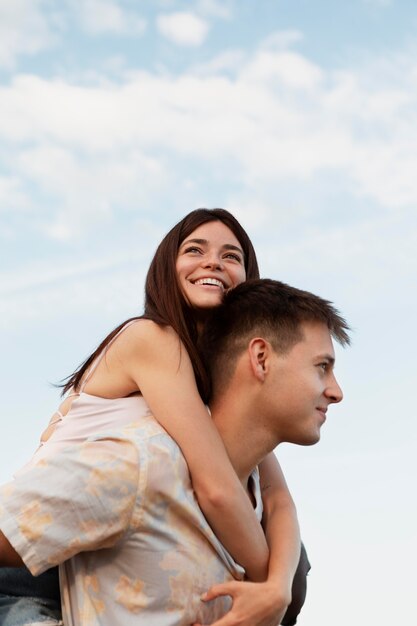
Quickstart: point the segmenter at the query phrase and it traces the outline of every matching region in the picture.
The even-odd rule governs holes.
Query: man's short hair
[[[234,370],[239,354],[244,351],[252,337],[261,336],[270,342],[276,352],[284,354],[303,338],[301,326],[303,322],[321,322],[327,326],[333,338],[343,346],[350,343],[348,332],[349,327],[344,319],[330,302],[312,293],[295,288],[281,282],[269,279],[256,279],[247,281],[228,291],[224,297],[223,304],[211,311],[201,339],[201,350],[212,379],[212,389],[219,391],[229,380]]]

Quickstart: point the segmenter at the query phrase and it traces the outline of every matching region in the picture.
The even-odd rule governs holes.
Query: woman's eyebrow
[[[208,244],[208,240],[204,239],[196,238],[191,238],[193,239],[188,239],[182,242],[181,246],[183,246],[189,243],[197,243],[202,245],[207,244]]]
[[[181,245],[181,247],[188,244],[193,243],[199,244],[202,245],[206,245],[210,242],[208,240],[199,238],[192,238],[184,241]],[[224,244],[221,249],[228,250],[235,250],[239,252],[244,257],[244,253],[242,249],[238,246],[231,244]]]
[[[228,250],[234,250],[240,252],[241,255],[244,256],[244,254],[243,250],[239,247],[232,244],[224,244],[222,247],[223,249]]]

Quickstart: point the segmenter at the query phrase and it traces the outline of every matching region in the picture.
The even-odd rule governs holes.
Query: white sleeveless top
[[[18,473],[22,472],[41,460],[59,451],[64,446],[79,444],[92,435],[97,435],[111,429],[123,427],[142,416],[151,415],[149,408],[143,397],[139,395],[117,398],[104,398],[89,394],[83,391],[109,348],[121,333],[127,328],[139,320],[131,320],[120,329],[94,361],[81,382],[79,392],[70,392],[66,397],[74,397],[70,408],[64,416],[58,409],[50,422],[49,426],[55,425],[54,431],[46,441],[41,441],[38,448],[28,463],[21,468]]]

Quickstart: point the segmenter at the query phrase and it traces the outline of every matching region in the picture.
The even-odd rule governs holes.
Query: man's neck
[[[212,402],[210,407],[213,420],[219,431],[232,464],[242,484],[246,487],[250,475],[254,469],[277,444],[267,432],[265,428],[260,428],[252,418],[251,407],[247,404],[236,394],[230,394],[218,401]]]

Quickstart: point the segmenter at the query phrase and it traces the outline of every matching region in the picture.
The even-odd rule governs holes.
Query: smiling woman
[[[245,280],[246,276],[244,261],[244,253],[238,240],[230,229],[220,221],[212,221],[197,228],[192,233],[180,246],[176,266],[177,275],[181,291],[189,306],[199,312],[199,318],[204,315],[204,311],[220,304],[224,291],[239,284]]]
[[[158,247],[146,278],[145,315],[127,320],[117,327],[67,380],[63,391],[68,394],[54,415],[31,462],[16,475],[14,496],[2,495],[1,530],[34,575],[53,565],[60,565],[64,623],[84,624],[82,607],[87,602],[100,626],[119,624],[149,624],[149,614],[141,609],[153,600],[158,612],[157,626],[174,626],[181,621],[192,623],[202,619],[198,609],[190,615],[189,595],[200,608],[200,594],[214,583],[242,577],[242,566],[247,577],[256,582],[245,622],[231,610],[230,622],[256,626],[260,605],[273,620],[281,620],[291,599],[291,587],[300,552],[298,526],[294,506],[276,459],[271,454],[260,469],[261,479],[266,472],[269,488],[264,497],[264,523],[271,546],[270,556],[264,532],[245,489],[234,471],[219,434],[203,402],[208,398],[210,383],[197,346],[207,312],[221,303],[223,292],[259,274],[255,253],[246,232],[231,214],[221,209],[200,209],[189,214],[170,231]],[[161,573],[160,556],[188,543],[190,534],[201,533],[192,521],[199,509],[195,500],[190,518],[189,502],[196,498],[211,528],[206,529],[216,556],[206,568],[204,584],[194,580],[179,609],[180,619],[171,614],[171,588]],[[174,508],[183,511],[182,520],[187,519],[187,529],[178,528],[167,512],[160,521],[151,517],[145,538],[138,522],[145,514],[141,489],[145,476],[159,484],[158,499],[168,504],[176,494]],[[162,432],[171,435],[169,461],[175,464],[169,475],[179,477],[166,493],[158,478],[163,464],[147,439],[150,431]],[[134,580],[124,574],[138,560],[148,565],[138,584],[137,567],[133,567]],[[188,472],[182,484],[179,464],[184,456],[192,482],[192,492],[187,491]],[[25,529],[39,528],[39,533],[23,532],[13,512],[24,510]],[[143,428],[138,451],[125,433],[134,432]],[[213,603],[213,620],[225,612],[220,600]],[[148,537],[155,537],[155,545],[140,552]],[[54,509],[45,517],[42,511],[49,501]],[[2,565],[16,564],[8,557],[5,549]],[[94,570],[94,585],[86,584]],[[229,552],[226,557],[218,539]],[[129,602],[121,600],[127,590]],[[28,508],[27,500],[38,504]],[[49,541],[50,524],[54,530]],[[42,480],[33,478],[42,472]],[[115,608],[114,589],[118,600]]]

